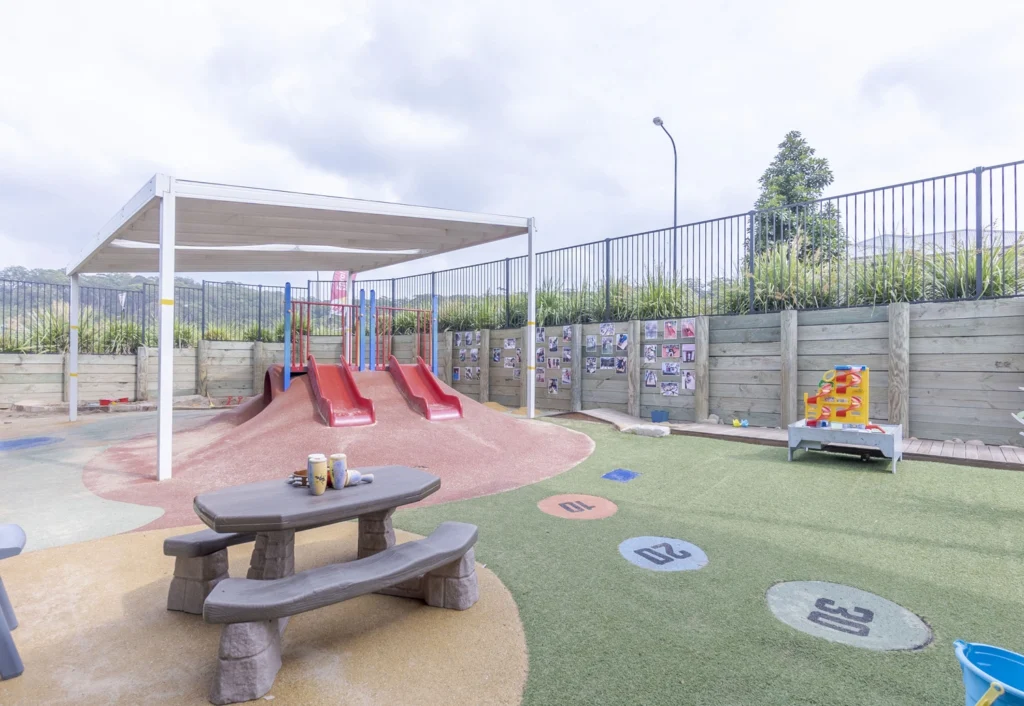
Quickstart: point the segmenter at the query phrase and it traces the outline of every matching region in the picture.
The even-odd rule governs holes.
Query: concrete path
[[[0,440],[43,436],[61,439],[58,443],[19,450],[0,450],[0,523],[15,523],[23,526],[28,538],[25,552],[104,537],[131,530],[150,522],[164,514],[161,508],[102,499],[86,489],[82,481],[82,470],[90,460],[113,444],[156,431],[156,414],[151,412],[84,415],[74,424],[60,418],[6,417],[0,432]],[[193,426],[213,416],[216,411],[181,411],[174,414],[176,430]]]

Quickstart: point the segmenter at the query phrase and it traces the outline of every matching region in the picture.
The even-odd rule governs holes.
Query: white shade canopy
[[[471,213],[419,206],[173,179],[176,201],[175,271],[182,272],[230,272],[340,270],[362,272],[528,233],[528,218]],[[166,176],[156,175],[110,220],[66,271],[70,273],[159,272],[160,196]]]

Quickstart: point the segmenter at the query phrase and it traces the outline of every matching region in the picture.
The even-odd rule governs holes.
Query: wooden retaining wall
[[[747,419],[752,426],[778,427],[781,423],[781,351],[780,336],[781,314],[774,313],[748,316],[726,317],[709,317],[709,410],[725,423],[731,423],[733,419]]]
[[[599,324],[586,324],[582,326],[583,340],[581,344],[583,349],[582,404],[582,409],[601,408],[608,408],[623,412],[628,412],[628,395],[629,387],[627,371],[624,369],[620,372],[615,369],[600,369],[601,358],[626,358],[627,351],[617,349],[618,335],[630,333],[631,326],[630,322],[618,322],[613,325],[613,341],[611,353],[602,350],[602,339],[608,337],[601,334]],[[595,373],[586,373],[587,358],[596,358],[598,367]],[[593,349],[587,346],[588,336],[593,336],[595,345]],[[540,400],[541,394],[539,390],[536,398]]]

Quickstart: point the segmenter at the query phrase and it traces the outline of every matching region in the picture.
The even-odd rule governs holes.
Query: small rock
[[[983,441],[975,439],[974,440],[970,440],[966,441],[967,446],[968,445],[985,445]]]
[[[662,437],[670,435],[671,433],[670,429],[665,427],[653,425],[638,425],[627,429],[628,433],[650,437]]]
[[[708,424],[709,423],[716,424],[721,423],[720,420],[719,416],[715,414],[710,414],[707,419]]]

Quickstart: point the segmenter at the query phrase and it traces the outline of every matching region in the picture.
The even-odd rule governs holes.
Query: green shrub
[[[249,342],[264,341],[268,340],[270,333],[268,331],[257,324],[253,324],[244,329],[241,337],[243,341]]]
[[[199,338],[199,330],[194,325],[175,322],[173,327],[174,345],[175,348],[191,348],[197,345]],[[147,337],[149,332],[147,330]]]
[[[227,341],[231,340],[229,332],[225,329],[221,327],[208,327],[203,335],[203,339],[209,341]]]
[[[924,286],[931,299],[977,298],[977,260],[975,251],[972,247],[962,249],[954,253],[938,254],[927,258],[924,264]],[[993,243],[990,237],[983,244],[981,255],[982,297],[1009,296],[1024,293],[1024,250],[1024,237],[1012,247],[1004,249],[1001,243]]]
[[[127,355],[134,354],[143,343],[142,326],[134,322],[121,320],[114,320],[106,325],[102,330],[99,343],[100,350],[105,354],[118,355]]]

